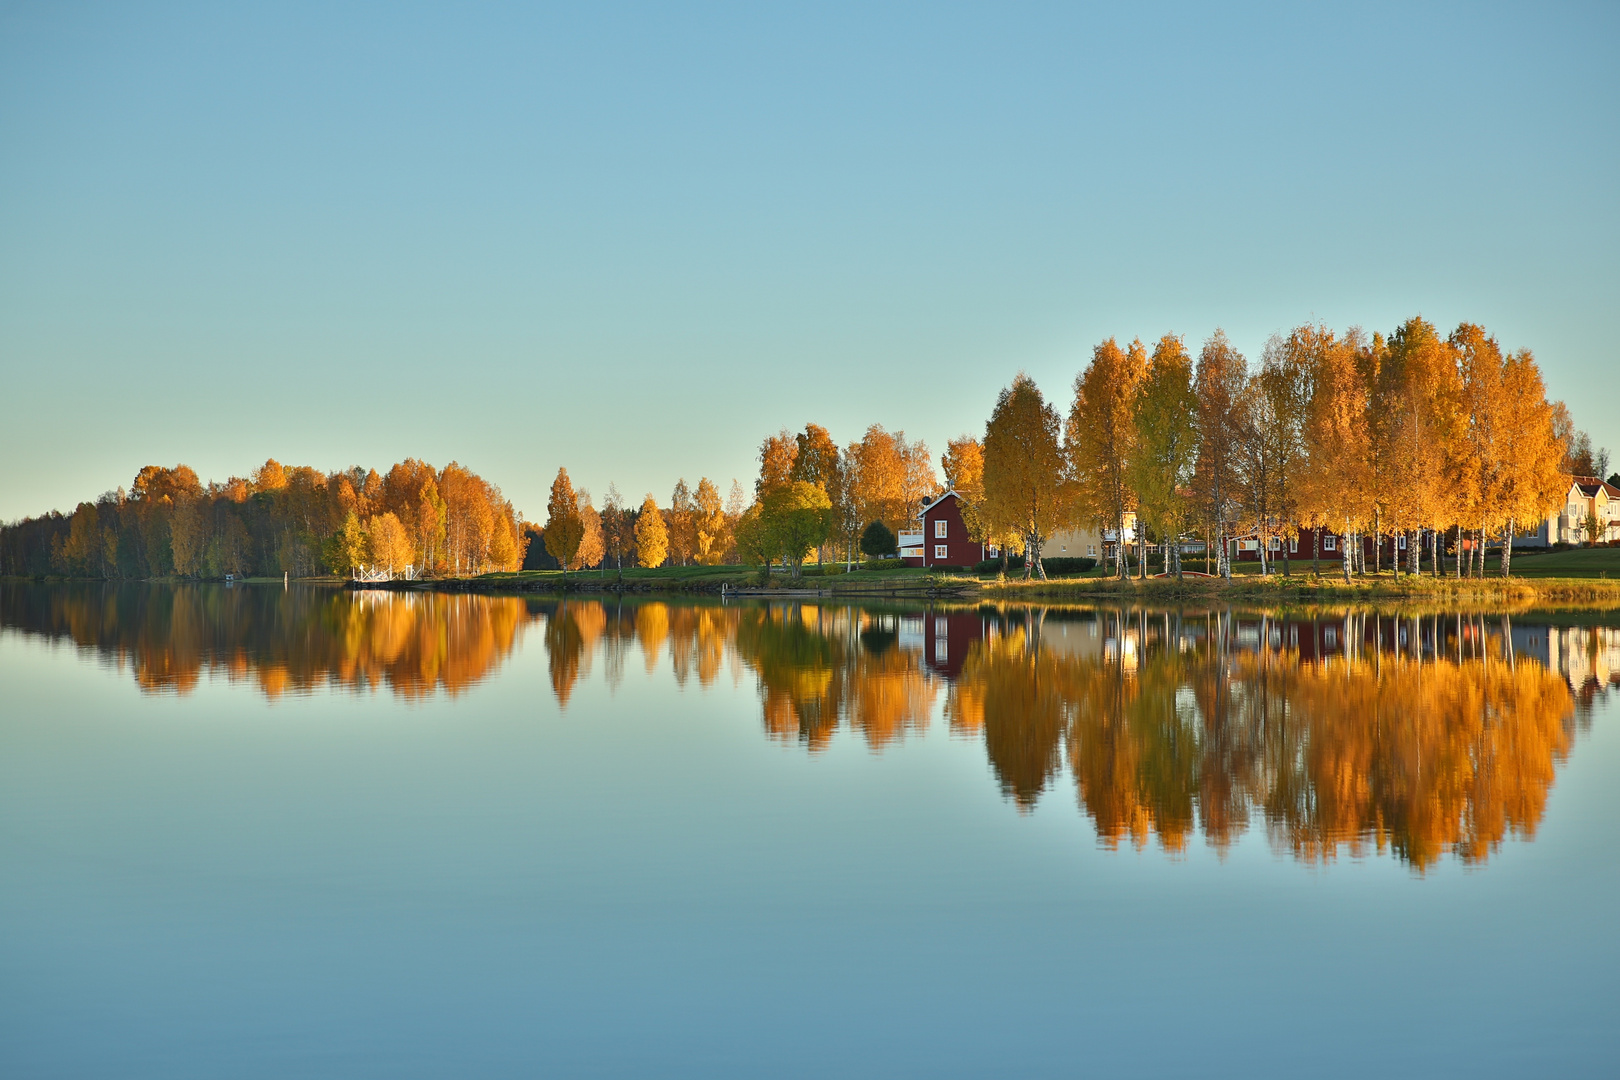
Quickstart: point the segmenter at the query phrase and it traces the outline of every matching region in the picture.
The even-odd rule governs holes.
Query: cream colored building
[[[1065,558],[1088,557],[1101,560],[1111,552],[1116,536],[1116,530],[1112,528],[1103,529],[1089,525],[1083,527],[1062,529],[1051,535],[1042,546],[1042,558]],[[1136,539],[1136,519],[1134,513],[1126,513],[1125,518],[1125,539],[1127,544],[1133,544]]]
[[[1589,540],[1585,527],[1589,514],[1595,514],[1600,525],[1599,542],[1620,540],[1620,489],[1595,477],[1575,476],[1571,480],[1563,503],[1533,531],[1515,536],[1514,544],[1526,546],[1548,546],[1555,543],[1584,544]]]

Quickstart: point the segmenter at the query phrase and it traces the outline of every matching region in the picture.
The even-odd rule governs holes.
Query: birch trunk
[[[1350,522],[1346,516],[1342,542],[1342,565],[1344,581],[1348,586],[1351,582]]]
[[[1503,544],[1500,574],[1504,578],[1510,576],[1513,537],[1515,530],[1515,522],[1511,517],[1507,525],[1507,529]]]

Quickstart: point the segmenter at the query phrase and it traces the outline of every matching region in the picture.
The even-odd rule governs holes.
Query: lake
[[[0,1074],[22,1077],[1043,1076],[1612,1076],[1620,1065],[1620,716],[1620,614],[1588,611],[1162,609],[526,598],[271,587],[0,584]]]

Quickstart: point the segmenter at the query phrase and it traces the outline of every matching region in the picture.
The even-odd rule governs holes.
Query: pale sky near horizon
[[[924,438],[937,456],[950,436],[981,429],[997,392],[1022,368],[1066,411],[1074,378],[1100,339],[1183,334],[1193,349],[1219,325],[1253,361],[1269,334],[1307,320],[1387,331],[1417,313],[1447,330],[1466,319],[1537,355],[1550,388],[1598,443],[1620,452],[1620,368],[1610,326],[1620,291],[1620,5],[1183,6],[947,5],[433,7],[398,5],[40,4],[0,5],[0,383],[4,388],[0,521],[36,515],[129,483],[142,464],[188,462],[206,480],[246,473],[267,458],[328,469],[456,459],[498,484],[528,517],[540,518],[558,464],[598,497],[611,479],[628,499],[667,498],[677,478],[751,481],[762,436],[819,421],[844,443],[875,422]]]

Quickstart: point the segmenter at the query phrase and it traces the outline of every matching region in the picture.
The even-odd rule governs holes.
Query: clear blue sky
[[[1387,330],[1417,312],[1446,328],[1469,319],[1538,354],[1551,387],[1599,443],[1620,450],[1620,390],[1613,321],[1620,295],[1620,5],[1291,5],[1229,12],[1214,6],[729,6],[408,7],[404,5],[39,5],[0,7],[0,454],[0,519],[63,507],[129,481],[142,464],[188,462],[206,479],[244,473],[267,457],[329,469],[420,456],[439,466],[454,457],[493,480],[533,518],[559,463],[591,490],[667,496],[677,477],[750,480],[762,435],[817,420],[846,442],[874,421],[925,438],[937,454],[951,435],[980,430],[998,389],[1024,368],[1067,410],[1073,379],[1098,339],[1181,333],[1196,347],[1218,324],[1253,358],[1270,333],[1308,319]]]

